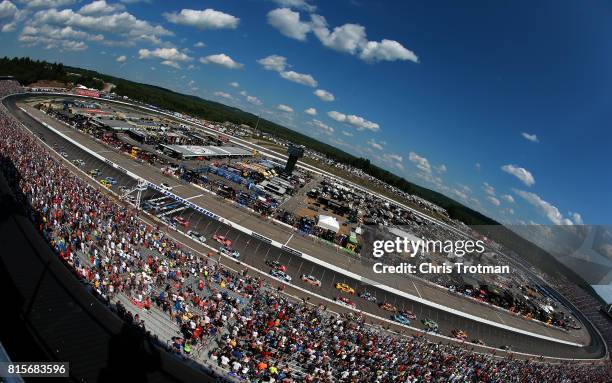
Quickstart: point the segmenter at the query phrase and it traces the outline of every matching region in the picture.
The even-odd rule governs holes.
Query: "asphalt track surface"
[[[347,297],[357,304],[360,309],[381,317],[389,318],[392,314],[380,308],[376,303],[368,302],[354,295],[346,294],[334,288],[336,282],[346,283],[354,288],[358,293],[367,291],[376,296],[378,302],[390,302],[401,310],[410,310],[416,314],[417,320],[412,322],[413,326],[422,328],[421,319],[430,318],[439,323],[441,334],[448,335],[454,329],[463,329],[469,334],[468,339],[481,339],[488,345],[493,347],[510,346],[513,351],[563,358],[600,358],[604,353],[604,347],[600,337],[589,324],[585,326],[589,333],[591,341],[586,347],[575,347],[515,333],[511,331],[464,318],[387,292],[374,286],[350,278],[298,257],[189,209],[175,213],[191,222],[191,229],[199,232],[208,238],[207,244],[215,246],[212,235],[222,235],[232,240],[234,248],[240,252],[240,261],[264,271],[271,270],[265,261],[277,261],[287,267],[287,272],[293,279],[292,284],[333,299],[339,296]],[[65,140],[24,113],[16,106],[14,97],[4,101],[7,108],[33,132],[41,137],[50,146],[57,145],[58,149],[64,149],[69,160],[82,159],[87,163],[82,169],[86,172],[96,168],[102,170],[102,177],[114,177],[119,183],[112,188],[116,189],[121,185],[131,188],[135,187],[137,181]],[[301,274],[311,274],[322,282],[321,287],[314,287],[302,282],[299,278]],[[159,198],[156,192],[149,190],[144,195],[144,199]],[[115,156],[120,155],[109,150]],[[179,182],[175,178],[173,184]],[[215,197],[205,196],[210,199]]]

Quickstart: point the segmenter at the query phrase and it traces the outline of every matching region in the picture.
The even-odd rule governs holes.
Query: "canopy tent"
[[[331,216],[319,215],[317,226],[322,228],[325,229],[330,230],[336,233],[338,233],[340,226],[338,222],[335,218]]]

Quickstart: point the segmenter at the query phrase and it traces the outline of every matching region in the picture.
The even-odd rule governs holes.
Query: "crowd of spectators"
[[[326,310],[325,306],[313,306],[306,302],[290,299],[269,287],[260,279],[243,272],[233,272],[216,264],[209,259],[186,250],[157,227],[144,223],[133,208],[119,203],[80,179],[43,147],[0,104],[0,170],[28,210],[34,223],[62,260],[91,285],[98,295],[110,302],[120,293],[132,299],[132,309],[119,305],[122,316],[143,329],[145,324],[136,310],[161,310],[180,327],[180,334],[169,339],[173,351],[185,356],[193,354],[196,347],[206,346],[208,360],[226,370],[227,374],[241,377],[250,382],[333,382],[560,382],[607,382],[611,372],[608,365],[566,364],[561,365],[502,358],[471,352],[462,348],[433,342],[418,336],[404,336],[366,325],[361,317],[350,315],[339,316]]]

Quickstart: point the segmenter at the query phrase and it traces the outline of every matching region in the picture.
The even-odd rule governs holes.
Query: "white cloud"
[[[215,54],[200,58],[200,62],[207,64],[212,64],[220,66],[229,69],[239,69],[243,67],[243,64],[239,63],[235,61],[229,56],[225,54],[221,53],[222,54]]]
[[[128,58],[124,55],[122,55],[116,58],[116,60],[117,62],[122,63],[126,61],[127,59]]]
[[[182,25],[186,25],[201,29],[236,29],[239,23],[240,19],[232,15],[228,14],[210,8],[203,10],[183,9],[178,13],[164,13],[163,15],[169,22]]]
[[[337,121],[349,124],[353,126],[360,131],[366,129],[371,131],[376,132],[380,130],[380,126],[376,123],[367,120],[362,117],[354,115],[348,115],[335,111],[331,111],[327,113],[329,117]]]
[[[500,167],[503,171],[516,177],[527,186],[531,186],[535,184],[535,180],[532,174],[527,169],[510,164]]]
[[[254,96],[253,96],[250,95],[246,96],[247,103],[248,102],[255,105],[262,105],[262,104],[261,100]]]
[[[157,44],[161,43],[160,37],[165,36],[173,36],[172,32],[158,25],[152,25],[147,21],[138,19],[129,13],[125,12],[97,16],[83,15],[77,13],[70,9],[65,9],[60,11],[56,9],[49,9],[36,12],[29,20],[29,24],[35,26],[49,25],[62,26],[68,26],[82,30],[109,33],[121,36],[121,41],[115,42],[115,44],[128,45],[133,44],[138,41],[145,41]]]
[[[547,217],[551,222],[557,225],[570,225],[574,223],[570,219],[563,217],[558,208],[546,201],[536,194],[531,192],[520,190],[512,189],[515,193],[537,209],[540,213]]]
[[[240,86],[238,82],[230,82],[229,84],[230,86],[235,88],[239,88],[239,86]]]
[[[292,113],[295,111],[290,107],[288,106],[283,104],[279,104],[277,107],[278,110],[288,113]]]
[[[267,14],[267,20],[269,24],[280,31],[284,35],[288,37],[302,41],[306,40],[306,35],[311,31],[311,27],[309,23],[301,21],[299,12],[295,12],[287,8],[279,8],[271,11]]]
[[[436,167],[435,166],[435,170],[440,174],[446,173],[447,172],[447,168],[445,164],[442,164]]]
[[[160,62],[163,65],[175,68],[176,69],[181,69],[181,68],[180,64],[174,61],[168,60],[164,60]]]
[[[353,135],[353,133],[346,131],[343,130],[343,131],[340,132],[345,136],[350,137],[354,136]]]
[[[373,148],[379,150],[383,150],[384,148],[384,142],[377,142],[373,139],[369,139],[366,143]]]
[[[264,69],[269,70],[280,72],[285,70],[288,65],[285,57],[277,55],[271,55],[264,58],[257,60],[258,63],[264,67]]]
[[[505,201],[509,203],[515,203],[515,202],[514,198],[510,195],[509,194],[505,194],[500,197]]]
[[[220,91],[218,91],[214,93],[215,96],[223,98],[230,100],[234,99],[233,98],[230,94]]]
[[[313,92],[317,97],[323,101],[330,102],[335,100],[335,96],[330,92],[322,89],[318,89]]]
[[[104,39],[104,36],[100,34],[95,35],[68,27],[61,28],[48,25],[43,25],[37,28],[30,25],[26,25],[18,37],[18,41],[29,46],[40,46],[44,49],[58,49],[61,51],[81,51],[87,49],[87,44],[82,40],[95,41],[100,41]]]
[[[475,162],[475,167],[477,171],[480,171],[481,169],[481,164],[477,162],[476,164]]]
[[[311,107],[309,108],[307,108],[304,112],[309,115],[314,116],[318,115],[317,114],[317,110],[315,108]]]
[[[285,79],[296,83],[312,87],[316,87],[318,84],[316,80],[310,74],[306,74],[298,73],[294,71],[280,71],[280,76]]]
[[[415,53],[409,50],[396,41],[384,39],[380,42],[370,41],[366,43],[361,52],[359,57],[365,61],[369,62],[406,60],[418,63],[418,58]]]
[[[308,12],[312,12],[316,10],[316,6],[308,3],[307,1],[303,0],[272,0],[275,2],[280,6],[283,7],[304,10]]]
[[[20,3],[25,4],[27,8],[60,8],[68,6],[73,4],[77,1],[73,0],[20,0]]]
[[[385,162],[390,164],[398,169],[403,171],[404,170],[404,166],[402,162],[404,158],[400,155],[391,153],[386,153],[382,155],[382,160]]]
[[[417,168],[423,172],[423,173],[430,174],[432,173],[432,169],[430,164],[427,158],[420,156],[416,153],[411,151],[409,154],[409,161],[415,164]]]
[[[583,225],[584,223],[582,218],[580,214],[575,212],[569,212],[569,214],[575,225]]]
[[[1,2],[0,3],[0,20],[2,19],[11,18],[11,19],[17,14],[18,10],[17,6],[15,6],[15,4],[10,1],[6,0],[5,0]]]
[[[490,195],[485,198],[490,202],[490,203],[496,206],[500,206],[501,202],[495,197]]]
[[[317,119],[313,119],[311,123],[314,126],[322,130],[325,134],[329,135],[333,134],[334,130],[333,128],[325,124],[319,120]]]
[[[201,41],[198,41],[198,42],[194,44],[194,47],[198,48],[202,48],[206,46],[206,44]]]
[[[113,4],[109,4],[104,0],[96,0],[91,3],[87,4],[80,8],[78,13],[84,15],[100,15],[113,13],[124,10],[126,8],[121,4],[117,3]]]
[[[140,59],[157,58],[165,60],[178,61],[186,61],[191,60],[191,57],[179,51],[175,48],[158,48],[154,50],[142,49],[138,51]]]
[[[359,24],[349,23],[336,27],[330,30],[326,19],[320,15],[312,14],[311,19],[310,28],[314,34],[324,46],[342,52],[357,56],[361,59],[367,62],[390,61],[411,61],[418,64],[419,60],[415,53],[407,49],[400,43],[394,40],[384,39],[381,41],[368,41],[365,27]],[[299,22],[299,13],[296,19],[298,20],[293,22]]]
[[[531,134],[524,132],[521,133],[524,138],[532,142],[539,142],[539,140],[536,134]]]
[[[496,195],[495,190],[495,188],[486,182],[484,182],[483,185],[483,189],[486,194],[491,196],[495,196]]]

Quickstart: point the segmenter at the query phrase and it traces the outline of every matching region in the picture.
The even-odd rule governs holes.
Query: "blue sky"
[[[612,4],[604,2],[542,2],[373,1],[359,0],[311,1],[298,0],[148,1],[0,0],[0,55],[34,57],[93,69],[109,74],[158,85],[237,106],[317,138],[372,161],[416,183],[438,190],[492,217],[510,223],[568,224],[572,223],[609,224],[612,213],[611,195],[612,99]]]

